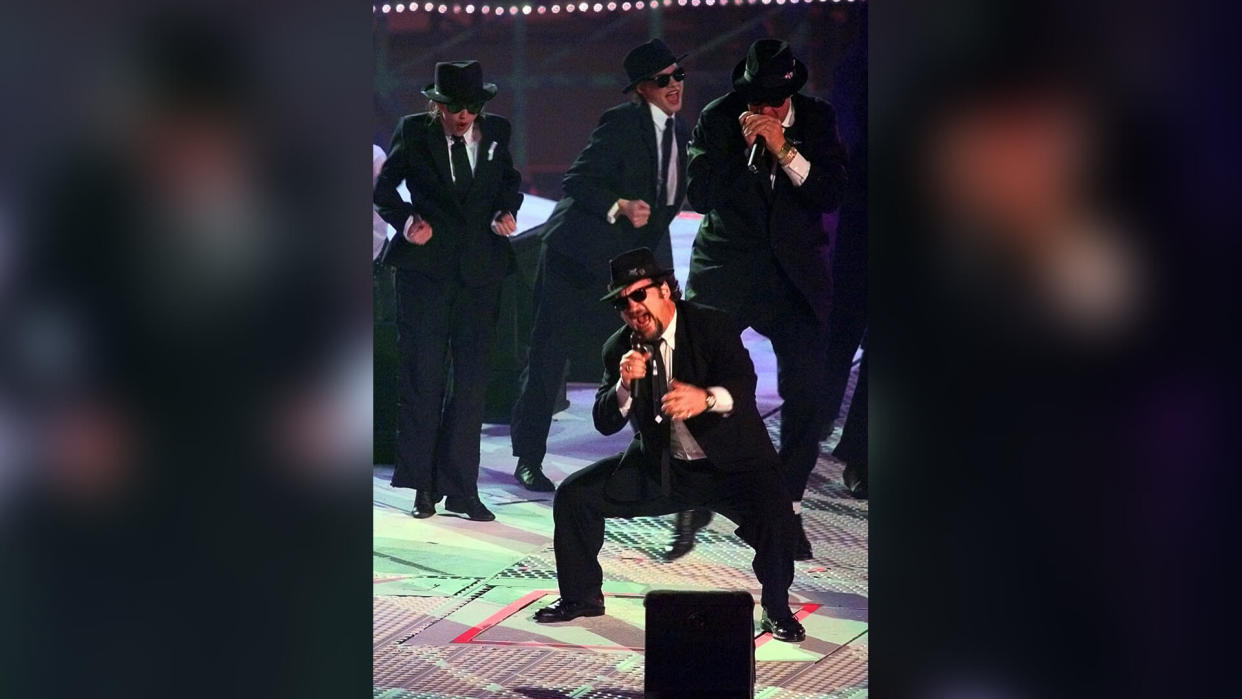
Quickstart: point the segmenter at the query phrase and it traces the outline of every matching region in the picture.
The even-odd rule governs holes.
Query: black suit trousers
[[[774,264],[766,272],[757,274],[759,291],[751,302],[742,307],[728,309],[739,323],[739,334],[749,326],[770,340],[777,363],[777,389],[782,400],[779,453],[788,492],[793,499],[800,500],[820,452],[820,437],[823,427],[831,418],[827,415],[824,395],[827,379],[824,349],[829,341],[829,325],[820,321],[790,281]],[[711,294],[699,294],[699,300],[710,305],[713,300]]]
[[[520,378],[521,391],[513,409],[510,428],[513,455],[537,463],[543,461],[556,401],[559,395],[573,338],[585,331],[596,336],[596,345],[602,345],[619,324],[619,315],[608,305],[598,300],[605,290],[608,277],[591,274],[578,263],[545,246],[539,258],[534,291],[534,317],[530,339],[528,360]]]
[[[416,271],[398,269],[396,277],[399,378],[397,456],[392,485],[427,490],[454,497],[476,496],[480,454],[479,445],[489,367],[488,360],[497,320],[501,285],[499,280],[479,286],[466,286],[456,279],[436,280]]]
[[[562,598],[577,601],[593,599],[601,594],[603,572],[597,558],[604,541],[605,519],[664,515],[696,507],[707,508],[738,524],[736,534],[756,551],[751,565],[762,588],[761,604],[771,615],[782,616],[789,614],[788,591],[793,579],[792,506],[780,474],[774,466],[745,471],[725,472],[704,461],[688,463],[674,460],[671,496],[661,496],[659,482],[643,474],[631,473],[612,475],[623,457],[617,453],[570,475],[559,487],[554,498],[554,544],[559,588]],[[618,501],[608,497],[607,486],[610,476],[646,478],[646,500]]]

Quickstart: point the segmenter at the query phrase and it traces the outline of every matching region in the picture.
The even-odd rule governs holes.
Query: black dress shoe
[[[795,538],[793,559],[799,561],[810,560],[813,556],[812,549],[803,527],[801,513],[794,516],[795,522],[795,530],[794,534]]]
[[[847,464],[843,472],[843,481],[846,487],[855,498],[862,499],[868,499],[868,482],[867,465],[864,463],[860,465],[852,464]]]
[[[571,602],[562,598],[551,604],[536,611],[533,616],[534,621],[541,623],[551,623],[568,621],[579,617],[590,616],[600,616],[604,614],[605,610],[602,598],[590,601],[580,602]]]
[[[763,631],[770,632],[776,640],[787,642],[799,642],[805,640],[805,630],[801,623],[792,615],[771,618],[765,609],[761,621],[760,626]]]
[[[464,498],[447,497],[445,501],[445,509],[451,512],[462,514],[466,514],[470,520],[479,521],[491,521],[495,520],[495,515],[489,510],[484,505],[477,496]]]
[[[524,459],[519,459],[514,475],[518,482],[528,490],[539,492],[555,492],[555,485],[542,472],[541,464],[528,461]]]
[[[440,496],[432,491],[424,490],[417,490],[414,501],[414,508],[411,513],[414,518],[425,518],[430,517],[436,514],[435,505],[439,500]]]
[[[666,561],[673,561],[685,555],[694,548],[696,534],[698,530],[706,526],[712,520],[712,511],[705,509],[695,508],[677,513],[675,527],[675,537],[669,549],[665,554]]]

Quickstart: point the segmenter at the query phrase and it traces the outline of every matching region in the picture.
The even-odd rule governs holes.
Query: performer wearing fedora
[[[437,63],[434,82],[421,92],[430,100],[428,112],[403,117],[396,128],[389,153],[375,184],[374,201],[380,215],[401,234],[395,235],[383,254],[383,263],[395,266],[400,384],[396,465],[391,484],[416,489],[413,516],[431,517],[441,496],[446,496],[445,509],[483,522],[495,517],[478,498],[479,443],[488,370],[487,362],[498,314],[501,280],[516,263],[507,237],[517,231],[514,216],[523,199],[509,150],[511,124],[497,115],[482,115],[483,105],[497,94],[496,85],[484,82],[478,61]],[[396,186],[405,181],[413,204],[402,201]],[[451,392],[447,369],[451,358]]]
[[[784,41],[763,38],[750,45],[746,57],[733,69],[733,91],[706,105],[693,132],[688,171],[688,199],[692,207],[705,215],[693,245],[686,298],[726,310],[734,316],[739,331],[749,326],[771,339],[778,366],[778,389],[781,399],[780,456],[796,516],[796,559],[811,558],[810,546],[801,527],[800,500],[818,456],[821,428],[829,418],[825,413],[825,351],[831,296],[829,237],[821,218],[840,204],[845,184],[845,151],[838,137],[834,110],[827,102],[797,93],[808,79],[807,69]],[[752,146],[762,137],[759,151],[752,156]]]
[[[675,115],[683,108],[685,70],[677,63],[686,56],[677,56],[658,38],[632,49],[623,60],[629,82],[622,92],[635,94],[635,101],[606,110],[585,147],[563,178],[564,197],[559,201],[545,226],[535,284],[535,308],[528,361],[521,378],[521,392],[512,412],[511,437],[513,453],[518,459],[514,477],[530,491],[553,491],[555,485],[541,472],[549,431],[574,333],[592,332],[600,345],[613,329],[613,321],[590,301],[589,293],[606,285],[609,259],[636,246],[648,246],[667,267],[673,266],[668,227],[684,200],[688,127]]]
[[[554,499],[554,546],[561,599],[535,612],[535,621],[547,623],[603,614],[602,571],[597,557],[603,543],[605,518],[663,515],[694,506],[717,512],[738,524],[737,534],[756,550],[752,566],[762,586],[762,629],[782,641],[803,641],[806,633],[788,606],[788,589],[793,579],[792,538],[793,516],[777,457],[755,403],[756,374],[732,318],[723,312],[672,297],[672,274],[647,248],[625,252],[611,261],[611,281],[604,299],[619,312],[624,323],[603,345],[604,379],[596,394],[593,413],[596,430],[610,436],[631,423],[636,433],[626,450],[575,472],[562,483]]]

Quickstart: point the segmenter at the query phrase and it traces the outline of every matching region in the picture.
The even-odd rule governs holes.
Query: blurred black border
[[[1238,406],[1237,290],[1233,270],[1239,247],[1233,213],[1238,122],[1235,42],[1220,3],[1174,6],[1161,3],[906,2],[871,3],[871,385],[870,694],[876,697],[1222,696],[1232,686],[1229,637],[1236,625]],[[1061,342],[1056,332],[1010,333],[1007,324],[1022,313],[1001,284],[963,293],[968,284],[941,274],[942,236],[934,206],[920,196],[918,165],[936,118],[977,101],[1020,95],[1053,85],[1069,85],[1091,96],[1102,124],[1106,192],[1130,226],[1130,241],[1151,263],[1142,323],[1124,338],[1091,347]]]

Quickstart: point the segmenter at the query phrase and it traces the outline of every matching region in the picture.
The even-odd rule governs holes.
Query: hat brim
[[[599,299],[602,302],[611,300],[620,295],[623,289],[641,279],[653,279],[674,274],[674,270],[665,270],[656,268],[651,274],[640,277],[625,283],[624,285],[611,289],[607,294]]]
[[[454,96],[450,96],[440,92],[436,88],[434,83],[428,85],[421,91],[424,96],[433,101],[441,103],[449,103],[457,101],[469,103],[474,102],[484,102],[488,101],[496,96],[498,89],[496,85],[492,83],[484,83],[481,92],[465,98]]]
[[[630,92],[635,89],[638,84],[653,77],[657,73],[667,67],[666,65],[644,76],[634,80],[622,90],[622,94]],[[678,64],[690,54],[688,53],[675,58],[670,65],[674,64]]]
[[[805,65],[799,60],[795,58],[794,75],[790,81],[775,87],[764,87],[747,80],[745,76],[745,59],[738,63],[733,70],[731,79],[734,90],[745,96],[749,104],[792,96],[805,85],[808,79],[808,71]]]

